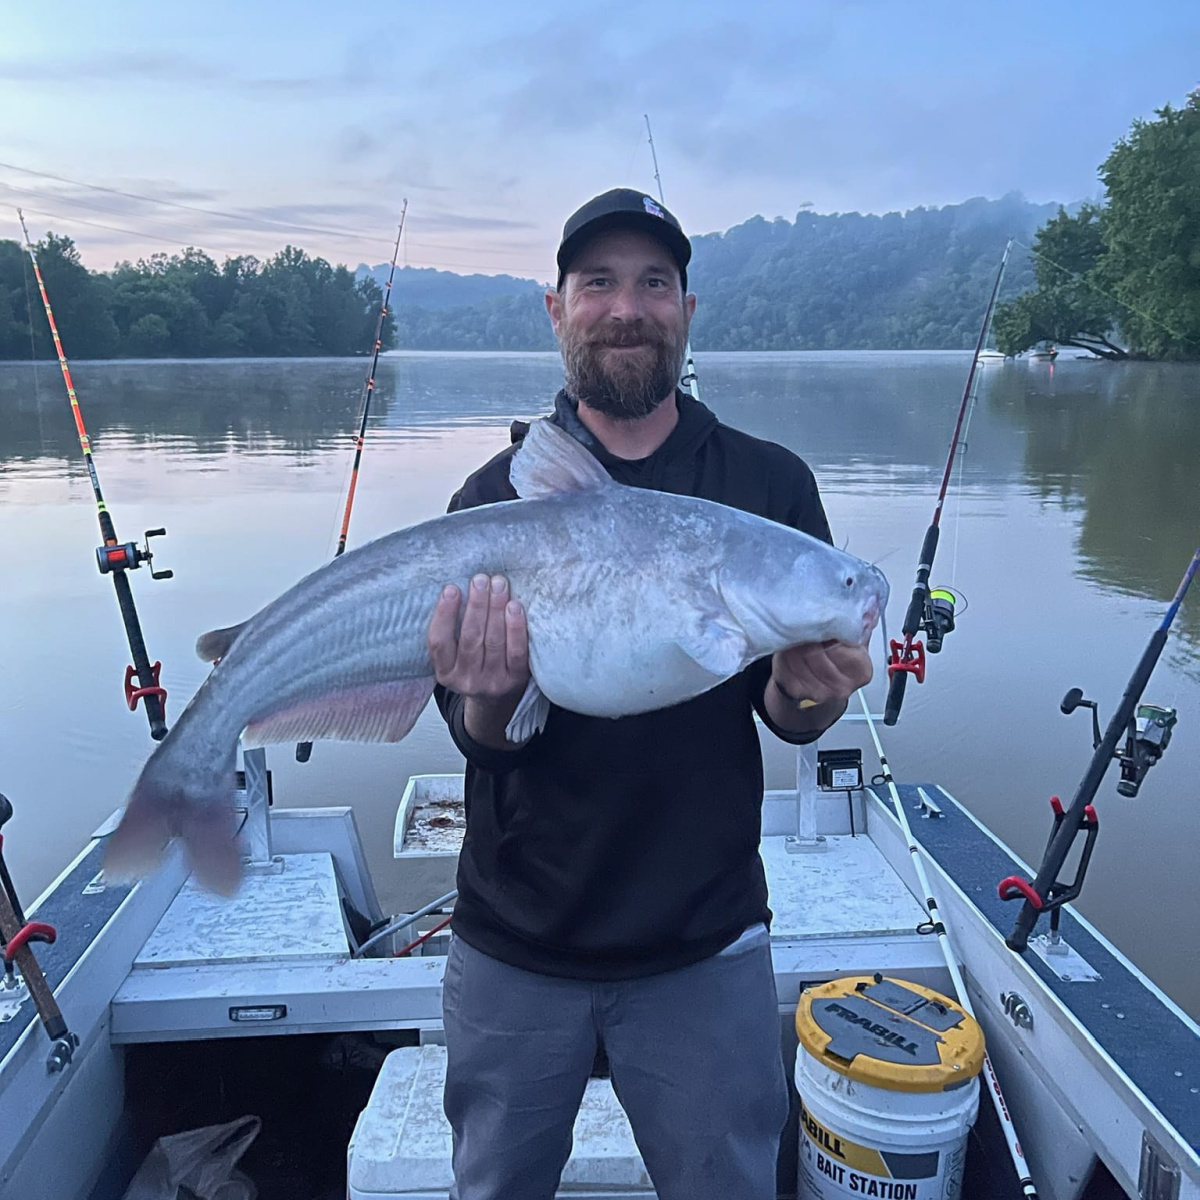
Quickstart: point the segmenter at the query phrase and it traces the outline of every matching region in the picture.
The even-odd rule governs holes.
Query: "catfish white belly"
[[[439,590],[447,582],[466,588],[475,573],[505,574],[527,613],[532,677],[507,731],[512,742],[522,741],[542,729],[551,703],[585,715],[616,718],[670,706],[702,694],[759,658],[791,645],[830,640],[865,645],[887,601],[888,585],[878,569],[794,529],[709,501],[618,485],[588,451],[548,421],[536,421],[512,460],[509,474],[519,500],[449,514],[376,540],[314,571],[242,625],[203,635],[196,649],[216,666],[143,769],[108,848],[105,867],[112,875],[140,875],[157,861],[171,835],[182,835],[197,878],[223,892],[236,887],[241,871],[231,823],[236,745],[315,740],[399,741],[407,734],[431,696],[434,680],[425,638]]]

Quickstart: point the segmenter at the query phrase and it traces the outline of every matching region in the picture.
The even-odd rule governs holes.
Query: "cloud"
[[[75,57],[67,60],[27,58],[0,60],[0,82],[45,84],[59,90],[66,87],[102,84],[155,85],[178,88],[183,85],[241,92],[248,97],[310,99],[315,94],[353,94],[379,78],[371,61],[348,58],[340,71],[304,76],[277,76],[247,75],[226,66],[170,52],[146,51]]]

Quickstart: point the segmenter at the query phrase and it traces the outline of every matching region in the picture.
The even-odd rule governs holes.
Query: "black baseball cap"
[[[591,199],[568,218],[557,253],[558,285],[560,289],[571,259],[585,241],[602,232],[615,228],[634,228],[655,237],[666,245],[678,266],[684,291],[688,289],[686,268],[691,256],[691,246],[677,218],[660,203],[646,193],[631,188],[614,188]]]

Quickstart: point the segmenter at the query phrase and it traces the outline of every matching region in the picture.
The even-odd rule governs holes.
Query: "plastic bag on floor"
[[[258,1192],[254,1183],[235,1166],[260,1131],[261,1123],[258,1117],[248,1116],[225,1124],[205,1127],[159,1138],[148,1154],[124,1195],[123,1200],[256,1200]]]

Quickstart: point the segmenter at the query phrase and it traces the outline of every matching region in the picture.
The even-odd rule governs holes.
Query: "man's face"
[[[672,395],[681,373],[695,296],[683,297],[678,268],[666,247],[650,235],[630,230],[616,230],[597,235],[579,250],[569,265],[562,292],[547,293],[547,307],[560,343],[565,366],[566,390],[572,398],[616,420],[635,420],[646,416]]]

